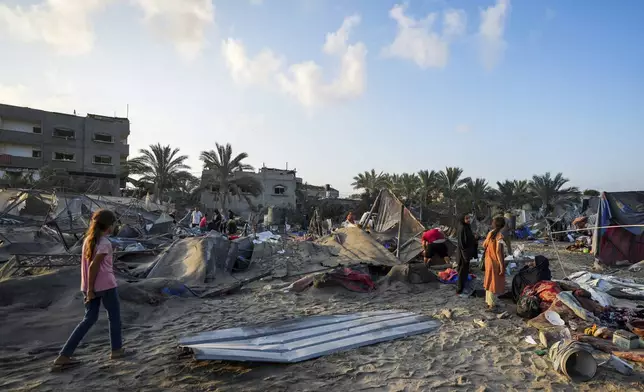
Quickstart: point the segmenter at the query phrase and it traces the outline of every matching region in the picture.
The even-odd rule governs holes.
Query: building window
[[[112,157],[110,156],[100,156],[96,155],[98,156],[94,156],[93,161],[94,164],[107,165],[111,165],[112,163]]]
[[[32,150],[32,158],[42,158],[42,151],[40,150],[34,150],[36,149]]]
[[[75,156],[73,153],[69,153],[55,152],[54,154],[54,158],[52,159],[59,161],[75,161]]]
[[[283,195],[285,192],[285,187],[281,185],[278,185],[274,187],[274,194],[279,195]]]
[[[33,129],[33,133],[38,134],[42,134],[42,128],[39,126],[34,126]]]
[[[96,133],[98,134],[94,134],[94,141],[98,142],[107,143],[114,143],[114,140],[112,135],[106,134]]]
[[[53,132],[53,136],[68,139],[75,139],[75,131],[72,130],[59,128],[55,128]]]

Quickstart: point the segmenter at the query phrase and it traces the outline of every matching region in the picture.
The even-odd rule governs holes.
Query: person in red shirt
[[[442,260],[448,258],[448,251],[447,247],[445,243],[445,236],[439,229],[435,228],[425,231],[422,236],[421,242],[424,252],[424,262],[427,264],[432,258],[435,255],[439,256]]]
[[[199,223],[199,227],[201,231],[201,232],[205,232],[207,227],[207,219],[208,215],[206,214],[204,214]]]

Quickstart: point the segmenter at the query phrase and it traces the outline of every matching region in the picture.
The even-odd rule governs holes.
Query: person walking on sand
[[[471,216],[468,214],[464,214],[459,223],[459,228],[457,233],[458,247],[456,258],[457,258],[458,272],[457,294],[462,294],[468,278],[470,270],[469,265],[472,258],[476,257],[478,241],[473,232],[470,225],[471,221]]]
[[[130,352],[126,352],[122,347],[120,305],[117,290],[117,282],[113,270],[113,252],[111,244],[107,237],[111,233],[116,220],[115,214],[111,211],[102,209],[95,212],[92,217],[82,246],[81,263],[81,290],[84,295],[85,314],[83,319],[73,331],[54,362],[52,370],[61,370],[81,363],[72,358],[73,353],[84,337],[98,319],[101,302],[108,313],[111,350],[110,359],[118,359],[129,356]]]
[[[501,232],[505,225],[505,221],[504,217],[500,216],[493,219],[493,229],[488,235],[483,245],[485,249],[485,266],[484,287],[486,291],[486,303],[488,307],[488,311],[495,311],[497,307],[497,295],[505,293],[505,277],[504,254],[504,246],[505,248],[504,238]]]

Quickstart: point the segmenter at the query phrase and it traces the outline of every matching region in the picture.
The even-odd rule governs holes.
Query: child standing
[[[108,210],[98,210],[93,215],[83,243],[81,261],[81,290],[84,294],[85,314],[83,319],[74,330],[54,362],[53,370],[79,365],[80,362],[72,358],[73,353],[86,334],[98,319],[101,301],[108,314],[110,340],[112,349],[110,359],[119,359],[125,357],[126,353],[122,347],[120,305],[117,290],[117,283],[113,270],[113,253],[111,244],[107,237],[111,233],[116,220],[115,214]]]

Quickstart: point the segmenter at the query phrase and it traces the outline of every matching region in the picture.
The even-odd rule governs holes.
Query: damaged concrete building
[[[262,187],[262,193],[257,197],[249,196],[252,206],[247,203],[245,199],[240,200],[236,198],[231,199],[227,206],[237,214],[244,216],[251,212],[253,208],[258,209],[270,206],[290,208],[295,208],[296,204],[296,192],[297,184],[302,181],[296,177],[296,170],[291,170],[263,167],[257,171],[241,171],[233,173],[236,178],[245,177],[253,177],[258,180]],[[201,195],[201,204],[210,210],[218,207],[218,202],[216,198],[216,194],[211,190],[204,190]],[[212,175],[210,171],[204,170],[202,174],[202,181]]]
[[[65,114],[23,107],[0,104],[0,173],[3,178],[8,172],[32,176],[37,180],[43,167],[48,167],[63,175],[72,177],[76,180],[90,184],[98,180],[99,185],[97,191],[103,194],[119,195],[119,191],[125,184],[121,182],[122,163],[126,162],[129,152],[128,137],[130,133],[130,123],[128,119],[90,114],[83,116]]]

